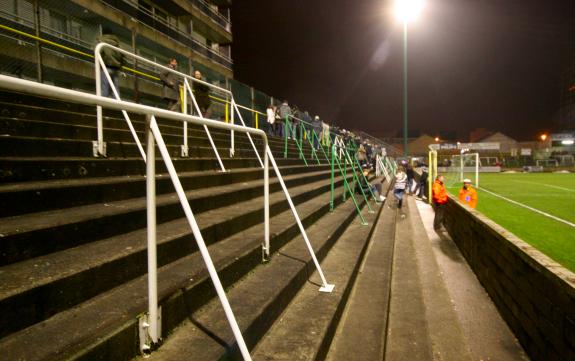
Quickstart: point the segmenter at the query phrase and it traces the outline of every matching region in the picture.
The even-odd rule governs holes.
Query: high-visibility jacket
[[[462,188],[459,193],[459,198],[462,202],[466,203],[469,207],[474,208],[476,207],[478,198],[476,190],[470,185],[466,188],[468,189]]]
[[[440,180],[435,180],[432,187],[432,198],[434,203],[439,204],[443,204],[447,203],[448,199],[447,193],[445,187],[442,182],[438,181]]]

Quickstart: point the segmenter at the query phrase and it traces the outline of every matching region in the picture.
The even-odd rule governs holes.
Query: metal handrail
[[[261,137],[264,145],[264,241],[262,245],[264,260],[268,259],[270,254],[269,169],[270,161],[283,190],[315,266],[323,282],[319,292],[332,292],[334,285],[327,282],[305,230],[270,149],[266,133],[261,130],[239,125],[231,124],[134,103],[95,95],[3,75],[0,75],[0,88],[40,96],[48,94],[54,98],[89,105],[146,115],[147,141],[146,186],[148,263],[148,317],[141,323],[146,339],[155,344],[160,340],[157,286],[156,226],[155,161],[155,141],[157,144],[199,249],[217,293],[244,360],[252,360],[250,355],[202,235],[157,123],[156,117],[185,122],[257,135]],[[142,344],[142,350],[149,349],[151,345]]]
[[[189,81],[200,83],[230,96],[232,103],[232,125],[234,119],[233,115],[234,111],[238,113],[241,122],[245,127],[245,123],[235,103],[234,97],[231,91],[202,80],[197,79],[191,76],[178,71],[122,49],[103,42],[97,44],[94,51],[94,55],[96,63],[95,69],[96,91],[96,95],[101,95],[101,69],[104,69],[104,73],[117,99],[119,99],[119,95],[115,89],[101,56],[100,52],[102,48],[107,47],[138,60],[151,65],[168,72],[175,74],[180,77]],[[97,125],[98,129],[97,150],[98,154],[105,155],[105,148],[103,136],[102,108],[98,106],[97,111]],[[131,124],[129,117],[124,110],[124,115],[140,151],[145,159],[143,149]],[[247,133],[250,142],[262,167],[263,163],[255,145],[249,133]],[[232,128],[231,133],[231,144],[230,155],[233,156],[235,152],[234,133]],[[213,150],[217,155],[217,151],[212,141]],[[183,137],[187,137],[186,132]],[[192,92],[192,98],[195,98]],[[216,156],[219,158],[219,154]]]

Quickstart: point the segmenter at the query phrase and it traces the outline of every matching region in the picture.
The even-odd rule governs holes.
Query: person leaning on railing
[[[178,75],[167,70],[160,73],[160,78],[163,84],[163,98],[167,103],[167,109],[171,111],[178,111],[180,108],[180,88],[181,82],[178,77]],[[177,68],[177,61],[175,58],[171,58],[168,63],[167,66],[175,71]]]
[[[267,107],[266,111],[267,121],[267,127],[268,125],[267,131],[268,135],[272,136],[275,135],[275,126],[274,124],[276,119],[275,108],[276,107],[271,104]]]
[[[119,82],[119,77],[122,67],[125,63],[125,58],[124,54],[120,53],[109,47],[102,47],[101,56],[115,88],[119,94],[120,93]],[[98,38],[99,42],[104,42],[115,47],[119,47],[119,41],[117,36],[112,33],[108,28],[104,28],[100,37]],[[106,76],[102,73],[101,78],[101,95],[105,97],[112,95],[111,88]]]
[[[211,100],[210,99],[210,89],[208,85],[197,82],[193,82],[193,89],[196,100],[201,112],[204,117],[209,118],[209,114],[208,113],[210,109]],[[204,81],[202,74],[199,70],[194,70],[194,78],[200,80]]]

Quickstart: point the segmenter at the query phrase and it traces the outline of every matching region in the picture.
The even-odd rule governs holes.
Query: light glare
[[[412,22],[418,18],[423,8],[424,4],[424,0],[395,0],[395,15],[397,19],[403,23],[407,24]]]

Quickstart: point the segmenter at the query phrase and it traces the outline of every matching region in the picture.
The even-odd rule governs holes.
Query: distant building
[[[163,1],[141,0],[3,0],[1,4],[0,21],[6,27],[0,30],[0,61],[2,73],[38,80],[41,72],[42,81],[73,89],[94,90],[94,70],[93,49],[104,28],[118,36],[121,48],[162,64],[166,64],[169,58],[174,57],[178,60],[178,69],[186,73],[199,69],[210,82],[225,85],[226,79],[233,78],[231,52],[232,39],[230,13],[231,0],[167,0]],[[128,71],[128,77],[121,79],[122,95],[129,97],[134,91],[160,97],[162,86],[143,75],[137,79]],[[38,33],[40,38],[58,44],[54,46],[44,42],[36,42],[32,36]],[[156,73],[152,67],[140,64],[139,69],[146,73]],[[133,59],[128,59],[128,66],[135,66]]]
[[[479,128],[472,130],[469,135],[469,142],[477,142],[493,134],[494,132],[485,128]]]
[[[417,156],[424,156],[428,154],[429,150],[429,145],[435,143],[434,137],[432,137],[426,134],[424,134],[419,137],[413,140],[408,143],[408,148],[410,155]]]
[[[511,153],[513,148],[514,150],[518,149],[518,142],[514,139],[500,132],[496,132],[486,137],[479,140],[480,143],[499,143],[499,152],[504,153]]]

